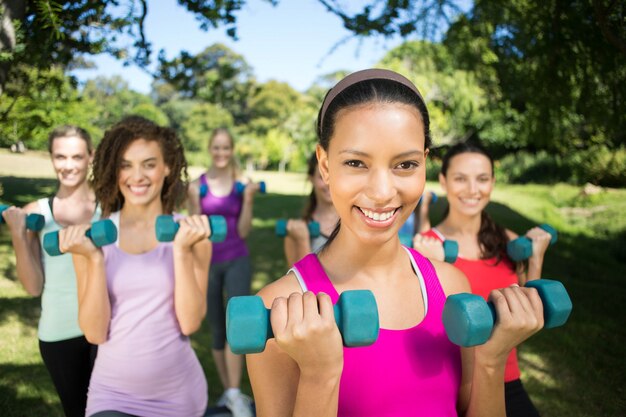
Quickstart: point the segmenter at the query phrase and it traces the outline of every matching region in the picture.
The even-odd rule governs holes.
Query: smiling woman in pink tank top
[[[102,215],[111,219],[117,225],[118,241],[97,249],[85,235],[89,225],[72,226],[60,233],[60,250],[72,253],[76,270],[80,326],[89,342],[100,345],[88,391],[86,415],[96,417],[125,416],[160,417],[203,416],[207,404],[207,385],[203,370],[190,344],[189,336],[199,328],[205,315],[209,265],[211,256],[210,230],[207,217],[198,215],[178,219],[180,227],[172,242],[159,242],[156,237],[155,226],[157,216],[172,213],[176,205],[182,203],[186,190],[186,163],[180,141],[172,129],[160,127],[141,117],[129,117],[108,130],[97,149],[93,169],[95,194],[102,207]]]
[[[461,271],[441,262],[432,262],[400,244],[398,230],[415,208],[425,186],[425,165],[430,146],[429,119],[424,100],[414,85],[400,74],[385,70],[366,70],[349,75],[328,92],[319,113],[317,157],[321,176],[328,185],[340,222],[322,250],[303,259],[286,275],[259,292],[270,312],[274,339],[268,341],[265,352],[246,356],[259,417],[304,416],[380,417],[417,416],[504,416],[503,374],[507,355],[513,346],[538,331],[542,324],[541,304],[537,294],[518,287],[507,288],[496,294],[494,301],[502,317],[487,344],[463,350],[447,340],[440,314],[447,295],[471,290]],[[345,348],[334,320],[332,305],[343,291],[371,289],[377,301],[381,329],[377,341],[369,347]]]

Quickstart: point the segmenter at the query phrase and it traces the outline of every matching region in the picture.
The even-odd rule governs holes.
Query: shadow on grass
[[[47,197],[55,193],[57,188],[57,179],[35,178],[26,178],[20,177],[4,176],[0,178],[0,184],[2,184],[3,192],[2,196],[0,196],[0,200],[8,204],[22,206],[43,197]]]
[[[40,314],[40,300],[41,299],[27,296],[25,297],[3,298],[0,304],[0,326],[7,322],[10,318],[16,318],[24,325],[36,329],[37,327]]]
[[[0,364],[0,409],[3,417],[45,416],[50,417],[62,417],[63,413],[55,389],[43,364],[16,365],[8,364]]]
[[[626,265],[612,257],[610,248],[616,244],[610,237],[603,239],[560,233],[558,243],[549,249],[544,264],[544,277],[562,281],[572,298],[574,308],[569,321],[565,326],[540,332],[520,347],[520,365],[525,386],[544,417],[579,416],[604,416],[623,415],[625,371],[623,363],[623,347],[626,343],[622,320],[626,298],[622,282],[626,272]],[[257,196],[254,208],[254,229],[247,240],[250,249],[254,272],[253,293],[268,283],[285,274],[287,268],[284,258],[282,240],[274,235],[274,222],[279,218],[298,217],[305,202],[305,197],[270,194]],[[53,415],[51,406],[42,405],[42,400],[23,399],[8,381],[17,379],[35,387],[39,384],[19,375],[22,368],[27,375],[33,369],[10,365],[0,366],[0,410],[26,410],[22,406],[31,406],[37,411],[28,413],[16,411],[12,414],[3,411],[2,416],[35,415]],[[211,356],[211,338],[206,320],[200,331],[192,336],[192,342],[209,381],[210,403],[214,403],[223,391]],[[20,316],[25,323],[35,326],[39,300],[25,297],[12,298],[0,301],[0,325],[11,313]],[[495,221],[518,233],[523,233],[536,223],[503,204],[491,203],[488,209]],[[431,211],[433,224],[441,218],[446,200],[441,197]],[[244,375],[242,386],[244,392],[251,393],[248,378]],[[5,371],[14,376],[4,379]],[[2,238],[0,244],[11,244]]]

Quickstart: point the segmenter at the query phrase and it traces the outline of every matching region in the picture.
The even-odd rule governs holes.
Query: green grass
[[[562,328],[543,331],[520,347],[520,361],[524,384],[544,417],[597,416],[619,416],[625,413],[623,348],[626,343],[621,317],[626,299],[622,281],[626,273],[626,214],[626,190],[607,190],[599,195],[582,196],[579,188],[566,185],[547,186],[531,185],[518,186],[498,185],[489,211],[498,222],[519,233],[538,223],[548,222],[559,230],[559,242],[548,250],[543,276],[563,281],[573,299],[574,309],[569,322]],[[0,229],[0,408],[2,416],[62,416],[60,406],[38,353],[36,331],[40,300],[27,296],[16,280],[10,239],[6,230]],[[284,274],[287,267],[283,257],[282,242],[273,235],[273,224],[277,218],[298,215],[304,201],[301,195],[308,190],[301,174],[254,173],[253,178],[267,180],[269,193],[257,197],[255,207],[254,230],[248,240],[254,267],[253,291]],[[22,204],[54,191],[54,180],[11,177],[0,177],[5,192],[0,201]],[[221,394],[221,388],[211,359],[209,331],[205,325],[191,340],[205,370],[209,383],[210,397],[213,401]],[[436,222],[445,207],[445,198],[441,198],[433,208],[432,220]],[[428,188],[438,191],[436,184],[430,183]],[[244,388],[249,394],[250,388],[246,378]]]

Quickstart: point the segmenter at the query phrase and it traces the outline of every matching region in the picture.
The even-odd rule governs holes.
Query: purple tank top
[[[217,197],[212,194],[206,180],[206,174],[200,175],[200,184],[207,186],[207,192],[205,196],[201,198],[200,203],[202,214],[209,215],[220,215],[224,216],[227,226],[227,233],[226,238],[223,242],[213,243],[212,263],[229,261],[249,254],[245,241],[239,236],[238,232],[237,225],[242,208],[242,198],[236,194],[234,184],[230,194],[224,197]]]
[[[189,338],[182,334],[174,311],[174,272],[172,243],[160,243],[155,249],[143,254],[129,254],[123,251],[115,244],[103,247],[107,285],[111,306],[111,318],[107,341],[99,346],[88,392],[87,416],[106,410],[114,410],[134,415],[171,417],[180,416],[198,417],[203,415],[207,404],[207,382],[202,368],[191,346]],[[115,221],[117,216],[115,212],[111,217]]]
[[[445,296],[431,263],[412,249],[408,249],[413,266],[420,281],[427,311],[424,319],[415,327],[403,330],[380,329],[379,338],[373,345],[366,347],[344,348],[344,367],[340,384],[338,417],[357,417],[457,416],[456,404],[461,380],[461,366],[460,349],[449,341],[445,333],[441,318]],[[328,293],[335,304],[340,297],[315,254],[309,254],[294,266],[308,290],[315,293],[322,292]]]

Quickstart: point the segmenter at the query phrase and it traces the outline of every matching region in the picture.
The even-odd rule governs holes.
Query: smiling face
[[[128,145],[123,154],[118,177],[118,186],[120,191],[124,198],[125,204],[140,205],[148,205],[160,198],[165,178],[169,175],[170,170],[165,163],[161,149],[159,145],[156,141],[147,141],[143,139],[136,139]]]
[[[87,142],[81,138],[74,136],[67,136],[65,137],[58,137],[53,140],[51,147],[51,160],[61,186],[73,188],[78,186],[85,182],[88,174],[90,164],[94,155],[89,153]]]
[[[217,168],[225,168],[229,166],[231,162],[233,154],[233,143],[232,139],[228,133],[224,131],[218,131],[210,142],[209,149],[212,159],[213,165]]]
[[[493,174],[491,162],[488,157],[480,153],[472,152],[466,152],[455,155],[451,158],[445,175],[440,174],[439,179],[441,186],[447,194],[447,198],[450,205],[450,210],[468,216],[474,216],[479,215],[489,202],[495,181]]]
[[[416,206],[425,184],[425,161],[428,152],[425,148],[424,126],[418,110],[412,106],[396,103],[372,103],[346,108],[337,114],[333,133],[327,151],[318,146],[321,176],[329,187],[332,200],[341,219],[341,233],[346,229],[365,243],[381,243],[392,238]]]

